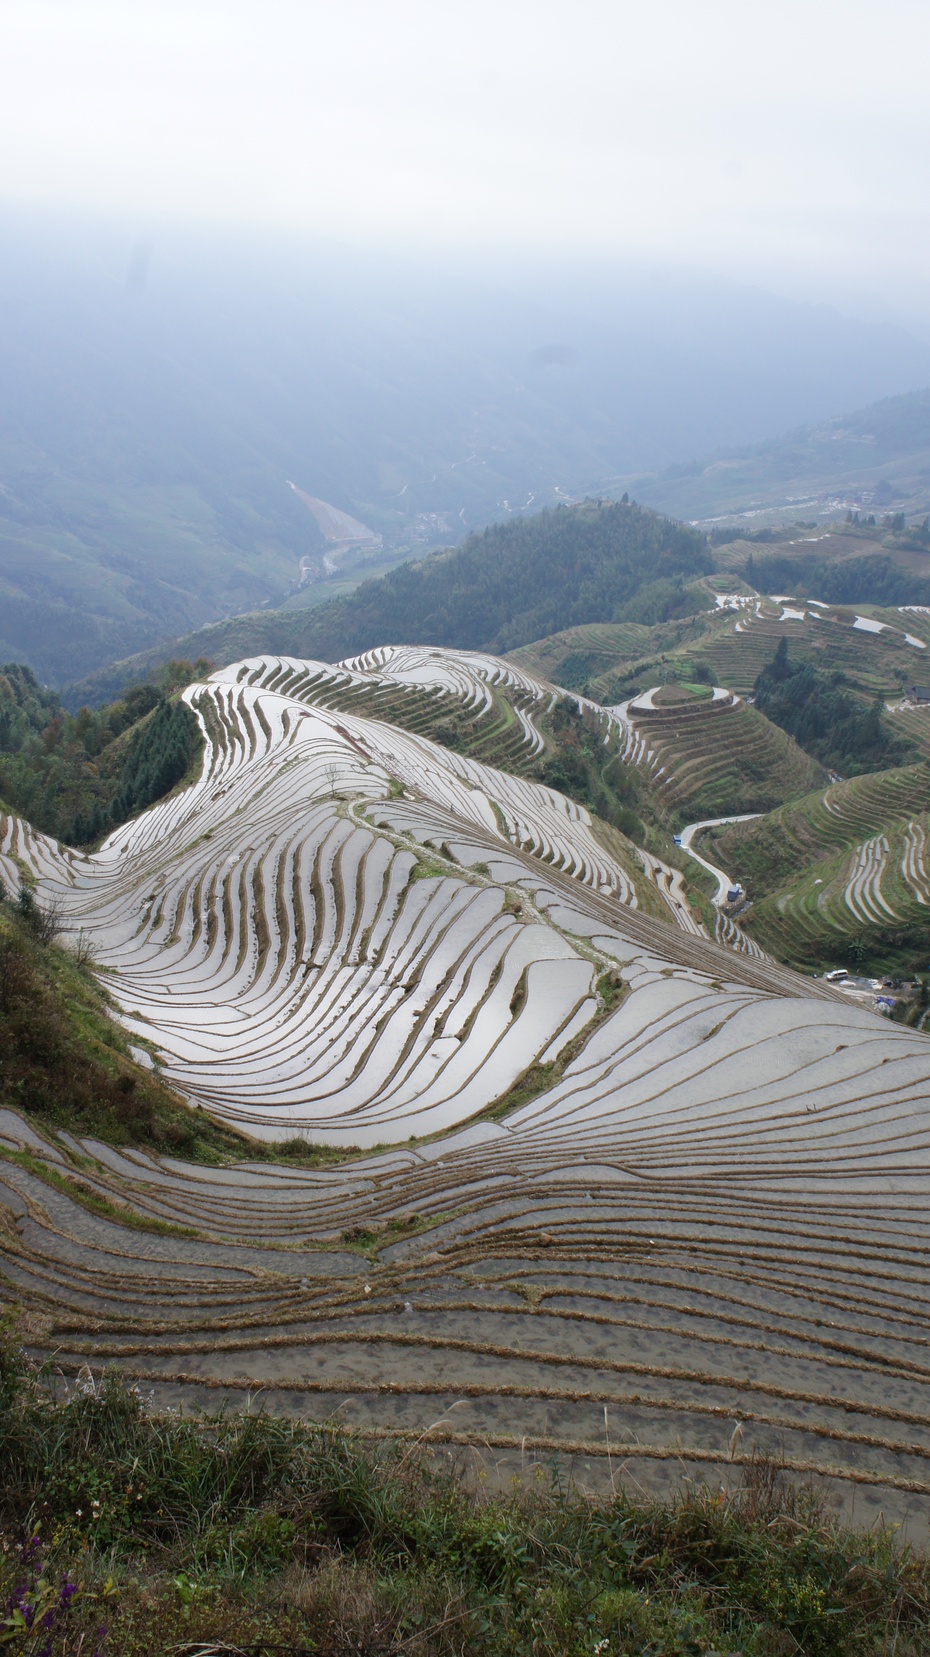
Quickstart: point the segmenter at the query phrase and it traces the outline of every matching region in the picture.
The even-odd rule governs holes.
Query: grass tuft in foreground
[[[95,1382],[86,1372],[63,1394],[8,1343],[0,1361],[0,1643],[29,1657],[207,1651],[425,1657],[593,1657],[711,1657],[711,1653],[763,1657],[918,1656],[930,1642],[930,1572],[886,1533],[852,1534],[829,1523],[814,1494],[789,1486],[772,1462],[759,1461],[735,1495],[702,1490],[669,1505],[618,1494],[595,1501],[561,1489],[555,1472],[501,1496],[473,1491],[418,1444],[370,1445],[338,1429],[249,1412],[190,1417],[151,1410],[115,1371]]]

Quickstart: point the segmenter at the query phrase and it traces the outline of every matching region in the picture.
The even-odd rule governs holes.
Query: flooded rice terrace
[[[603,846],[585,809],[543,786],[387,725],[384,702],[436,693],[497,719],[505,689],[523,718],[499,716],[501,739],[535,753],[532,681],[507,682],[491,659],[421,651],[335,669],[271,659],[242,664],[187,692],[205,731],[204,771],[197,783],[115,832],[95,856],[70,852],[7,817],[0,823],[0,875],[23,867],[90,937],[126,1031],[155,1051],[164,1076],[193,1103],[260,1140],[302,1138],[364,1153],[316,1168],[256,1159],[213,1168],[37,1129],[10,1110],[0,1114],[0,1273],[32,1348],[66,1378],[117,1361],[159,1404],[212,1407],[226,1400],[424,1440],[493,1478],[528,1477],[552,1464],[588,1488],[619,1480],[664,1493],[691,1481],[731,1484],[761,1455],[823,1485],[844,1516],[897,1524],[919,1541],[930,1521],[930,1206],[927,1201],[930,1051],[925,1040],[766,960],[668,923],[646,908],[643,882],[657,881],[620,846]],[[340,683],[355,712],[331,706]]]

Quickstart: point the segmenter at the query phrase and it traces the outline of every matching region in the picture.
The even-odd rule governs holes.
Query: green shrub
[[[846,1657],[887,1652],[884,1630],[894,1629],[896,1657],[917,1657],[930,1640],[930,1580],[926,1563],[896,1548],[891,1532],[849,1534],[828,1521],[815,1495],[788,1483],[770,1460],[752,1464],[735,1494],[697,1489],[676,1503],[658,1503],[622,1491],[595,1501],[563,1490],[556,1471],[506,1495],[475,1495],[415,1444],[369,1445],[345,1431],[254,1412],[187,1416],[151,1410],[115,1371],[94,1382],[86,1373],[62,1395],[8,1342],[0,1351],[0,1523],[8,1540],[0,1557],[0,1592],[12,1603],[56,1612],[46,1631],[50,1657],[77,1649],[76,1623],[85,1618],[89,1654],[104,1600],[113,1649],[128,1654],[184,1648],[184,1640],[300,1640],[323,1655],[354,1651],[486,1654],[490,1657],[586,1657],[593,1653],[691,1657],[751,1651],[757,1657]]]

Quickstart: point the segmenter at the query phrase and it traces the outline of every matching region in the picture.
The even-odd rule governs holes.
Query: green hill
[[[590,501],[511,520],[470,536],[459,548],[440,551],[364,584],[346,596],[306,610],[281,610],[236,617],[174,642],[170,651],[149,652],[96,674],[69,690],[69,702],[106,700],[132,678],[139,678],[168,656],[208,656],[221,666],[261,651],[335,661],[387,642],[445,645],[503,653],[562,628],[596,620],[623,620],[625,608],[637,599],[673,612],[702,606],[703,596],[690,593],[686,583],[710,570],[714,563],[705,538],[696,531],[626,502]]]

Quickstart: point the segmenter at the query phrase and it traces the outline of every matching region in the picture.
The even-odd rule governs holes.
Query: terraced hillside
[[[822,875],[810,872],[787,891],[764,899],[746,921],[753,935],[784,958],[802,965],[851,966],[854,961],[873,971],[925,971],[930,933],[927,922],[928,889],[926,859],[928,820],[925,814],[898,830],[873,837],[844,856],[821,865]]]
[[[926,758],[930,758],[930,705],[919,706],[905,700],[886,705],[887,721],[889,729],[912,743],[916,751]]]
[[[930,1046],[921,1035],[886,1023],[770,962],[734,953],[634,909],[635,881],[593,835],[587,813],[561,796],[375,719],[313,705],[314,664],[246,662],[185,693],[205,732],[200,781],[112,834],[94,856],[66,852],[11,819],[2,828],[3,881],[32,876],[41,903],[55,898],[90,938],[124,1022],[177,1088],[218,1117],[270,1140],[295,1134],[367,1151],[336,1166],[302,1168],[259,1160],[202,1165],[38,1131],[10,1110],[0,1117],[1,1269],[36,1351],[53,1351],[64,1374],[117,1358],[167,1403],[241,1396],[260,1387],[269,1406],[342,1419],[375,1433],[423,1435],[489,1452],[501,1477],[559,1450],[591,1481],[620,1474],[666,1490],[685,1477],[727,1480],[763,1450],[820,1479],[844,1510],[924,1527],[930,1514],[930,1364],[927,1359]]]
[[[927,909],[930,893],[926,860],[929,819],[924,815],[859,844],[843,856],[815,866],[824,873],[809,872],[785,892],[763,899],[747,920],[752,935],[763,940],[767,949],[777,949],[780,957],[803,964],[846,965],[858,960],[876,970],[926,969],[929,935]]]
[[[600,686],[604,678],[631,661],[653,660],[665,649],[672,648],[689,631],[703,632],[707,617],[703,615],[683,623],[666,623],[650,626],[630,622],[612,623],[593,623],[569,628],[511,652],[508,659],[527,673],[578,690],[585,683]]]
[[[930,810],[930,765],[923,763],[865,775],[827,786],[756,821],[719,829],[716,841],[718,850],[762,892],[781,886],[786,875],[808,867],[837,852],[843,851],[888,828],[907,823],[912,815]]]
[[[358,713],[440,741],[445,746],[519,776],[538,779],[545,774],[545,756],[559,750],[553,735],[553,709],[566,701],[579,711],[603,758],[600,770],[610,776],[610,755],[637,771],[632,797],[641,799],[651,817],[674,824],[720,812],[762,811],[803,794],[827,775],[786,734],[725,689],[695,686],[692,691],[658,687],[606,710],[579,693],[566,693],[515,666],[477,652],[428,651],[417,647],[392,647],[370,652],[335,668],[283,658],[255,658],[245,673],[245,681],[299,697],[308,704]],[[640,853],[615,847],[635,883],[642,860]],[[639,901],[649,903],[639,882]]]
[[[780,602],[752,592],[744,586],[730,594],[711,591],[712,582],[705,583],[713,607],[697,616],[648,629],[627,624],[578,627],[513,652],[509,659],[523,670],[587,688],[593,697],[615,701],[618,684],[633,674],[640,689],[670,669],[686,682],[707,675],[741,695],[749,695],[761,670],[772,658],[782,638],[788,638],[790,659],[800,665],[808,662],[827,672],[843,672],[852,687],[866,696],[900,697],[902,686],[927,677],[926,651],[930,638],[930,617],[918,609],[887,610],[873,605],[842,607],[789,598]]]
[[[537,880],[562,873],[611,902],[639,909],[641,894],[652,894],[652,909],[681,921],[692,940],[702,935],[671,889],[662,890],[660,861],[642,858],[620,835],[597,834],[587,810],[546,785],[496,770],[396,725],[342,711],[346,703],[403,704],[411,723],[446,711],[446,698],[472,703],[475,728],[534,757],[543,739],[519,698],[543,709],[558,696],[486,657],[383,651],[371,671],[263,657],[220,672],[185,695],[202,722],[208,754],[198,783],[110,836],[96,857],[63,849],[9,817],[0,834],[0,877],[14,887],[18,869],[31,869],[79,927],[96,939],[100,962],[119,975],[119,996],[132,1028],[162,1045],[174,1085],[253,1132],[274,1135],[311,1123],[315,1137],[372,1144],[414,1108],[421,1133],[494,1105],[532,1064],[553,1062],[604,1008],[597,975],[614,970],[611,953],[566,941],[545,886],[520,895],[526,872],[507,860],[512,847],[529,859]],[[606,740],[641,747],[631,724],[598,710]],[[486,679],[509,683],[517,698],[504,721]]]
[[[721,680],[739,691],[750,692],[761,669],[771,660],[782,638],[788,638],[791,659],[800,663],[809,662],[827,672],[842,672],[854,687],[867,696],[900,694],[901,685],[922,673],[926,649],[925,628],[896,612],[865,605],[853,610],[788,602],[774,608],[770,602],[746,608],[733,620],[728,620],[709,644],[686,654],[696,663],[711,653]]]
[[[630,883],[629,903],[699,936],[713,936],[727,947],[751,954],[763,953],[722,910],[685,885],[695,874],[695,864],[672,844],[674,825],[718,809],[763,810],[773,802],[799,795],[825,773],[774,725],[725,692],[706,689],[705,699],[677,707],[653,706],[653,693],[608,710],[576,693],[567,693],[485,653],[386,646],[333,668],[282,658],[258,657],[236,669],[245,682],[295,694],[311,705],[365,713],[526,778],[566,775],[577,797],[593,799],[602,813],[612,811],[604,783],[612,787],[614,799],[634,800],[652,826],[648,831],[627,807],[613,814],[636,824],[640,843],[633,846],[601,819],[592,825],[599,844],[620,862]],[[725,729],[718,722],[724,712],[736,716]],[[676,693],[655,687],[657,702]],[[566,707],[572,715],[565,747]]]
[[[768,811],[775,804],[801,796],[827,774],[788,736],[740,698],[719,687],[703,696],[678,690],[653,689],[611,710],[628,725],[631,733],[625,751],[651,766],[650,784],[660,811],[679,824],[690,819]]]
[[[753,822],[721,829],[715,838],[716,853],[741,880],[756,901],[742,921],[750,935],[781,958],[799,965],[852,965],[853,959],[869,959],[875,967],[924,966],[928,948],[929,865],[925,862],[930,802],[930,764],[921,764],[875,773],[830,786]]]
[[[540,724],[559,694],[506,663],[481,653],[431,651],[417,647],[375,649],[335,667],[282,658],[254,658],[242,680],[300,698],[306,704],[341,710],[401,727],[408,732],[439,740],[447,748],[460,749],[469,756],[518,775],[530,775],[545,746]]]

